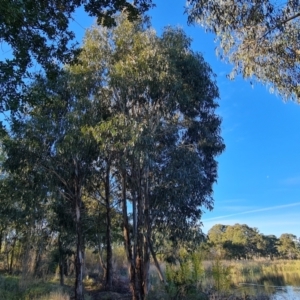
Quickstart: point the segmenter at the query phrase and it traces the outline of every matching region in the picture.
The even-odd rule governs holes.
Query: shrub
[[[179,254],[176,264],[170,264],[170,263],[166,265],[166,276],[167,284],[166,289],[168,294],[171,299],[206,299],[205,294],[201,290],[201,281],[204,274],[201,257],[199,251],[192,254],[188,254],[183,249]]]

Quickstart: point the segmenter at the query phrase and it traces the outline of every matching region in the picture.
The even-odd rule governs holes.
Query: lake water
[[[267,286],[252,284],[246,284],[241,286],[237,290],[237,294],[242,295],[250,295],[269,294],[270,296],[270,300],[300,300],[300,287],[286,286],[281,287],[277,286]]]
[[[285,288],[279,289],[277,288],[275,293],[272,297],[271,299],[274,300],[300,300],[300,288],[296,288],[291,286],[286,286]]]
[[[243,268],[239,267],[240,272],[236,271],[235,284],[238,294],[243,295],[259,295],[268,294],[271,300],[300,300],[300,262],[299,261],[279,261],[267,263],[256,264],[249,262],[248,264],[244,262]]]

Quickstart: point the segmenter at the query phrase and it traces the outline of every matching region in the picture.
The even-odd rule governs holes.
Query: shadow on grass
[[[58,283],[40,281],[28,278],[22,281],[21,277],[0,275],[0,299],[11,300],[69,300],[70,298],[69,293],[70,295],[71,288],[67,286],[62,288]]]

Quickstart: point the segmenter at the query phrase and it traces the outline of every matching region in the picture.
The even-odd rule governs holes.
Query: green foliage
[[[290,258],[288,259],[296,258],[299,254],[299,248],[297,239],[295,235],[285,233],[280,236],[277,247],[279,254],[284,258]]]
[[[166,264],[166,279],[167,281],[166,290],[168,294],[171,299],[206,299],[204,294],[201,290],[201,281],[203,277],[204,273],[201,257],[200,253],[195,252],[189,255],[185,250],[181,250],[178,259],[177,264]]]
[[[1,100],[0,105],[0,111],[9,109],[15,111],[23,107],[28,99],[18,92],[28,84],[28,80],[32,79],[32,75],[30,69],[34,63],[38,63],[43,69],[50,79],[54,79],[58,75],[61,62],[64,64],[73,60],[77,56],[79,52],[75,45],[70,43],[74,38],[75,34],[68,28],[71,20],[74,20],[74,11],[83,5],[85,10],[90,16],[96,16],[99,24],[110,27],[116,24],[115,19],[116,13],[126,11],[129,20],[133,21],[152,6],[152,0],[138,0],[133,4],[129,1],[123,0],[115,1],[97,0],[85,1],[81,0],[43,1],[28,0],[24,1],[16,1],[2,0],[0,11],[1,18],[0,33],[0,40],[8,45],[12,51],[12,57],[4,60],[0,62],[0,96]]]
[[[258,232],[257,228],[252,228],[245,224],[226,225],[216,224],[208,231],[208,243],[211,247],[211,252],[213,252],[222,258],[233,259],[266,257],[267,256],[271,258],[279,254],[276,247],[278,240],[275,236],[265,236]]]
[[[21,282],[21,281],[18,277],[4,276],[0,276],[0,299],[11,300],[34,300],[32,299],[39,300],[45,299],[58,300],[68,300],[70,291],[67,287],[63,288],[55,284],[48,282],[38,282],[34,280],[30,281],[25,284]],[[56,298],[50,296],[55,294]]]
[[[0,297],[1,299],[14,300],[19,297],[21,298],[21,295],[22,293],[19,288],[19,283],[17,278],[15,277],[6,277],[0,276]]]
[[[298,1],[281,1],[281,2],[269,0],[243,0],[223,1],[215,0],[211,1],[201,0],[190,0],[188,3],[189,22],[201,24],[207,30],[214,33],[218,42],[217,54],[223,59],[232,63],[234,66],[230,79],[240,73],[247,78],[254,78],[270,86],[270,91],[276,90],[286,100],[292,100],[300,102],[299,78],[300,46],[299,41],[300,15],[299,11],[300,5]]]
[[[218,258],[217,258],[213,261],[212,266],[212,271],[211,269],[213,280],[214,278],[214,286],[218,292],[228,292],[230,287],[231,281],[230,275],[231,271],[231,267],[223,265],[220,259]]]

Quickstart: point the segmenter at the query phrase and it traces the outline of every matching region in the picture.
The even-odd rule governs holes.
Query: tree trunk
[[[143,300],[145,298],[144,289],[144,234],[144,198],[142,194],[142,172],[140,166],[138,166],[138,174],[137,189],[138,193],[137,202],[137,246],[136,269],[136,273],[137,279],[136,281],[138,298],[139,300]]]
[[[62,246],[61,239],[61,234],[59,234],[58,241],[59,258],[59,269],[60,285],[63,286],[64,286],[64,258]]]
[[[110,167],[108,163],[106,171],[105,190],[105,194],[106,214],[106,243],[107,243],[106,247],[107,253],[106,274],[106,289],[110,291],[112,290],[113,269],[112,260],[112,252],[111,231],[111,217],[110,196]]]
[[[143,280],[143,293],[144,297],[146,297],[149,291],[149,278],[150,260],[150,256],[148,242],[146,237],[144,237],[144,251],[143,270],[143,274],[142,272]]]
[[[103,271],[103,280],[106,280],[106,271],[107,269],[105,263],[104,263],[102,255],[103,255],[102,251],[102,247],[101,242],[100,235],[98,235],[98,251],[99,263]]]
[[[148,243],[150,251],[152,257],[156,268],[161,281],[164,285],[168,284],[166,282],[166,280],[163,273],[161,269],[155,253],[153,247],[153,246],[150,240],[150,238],[148,235]]]
[[[3,228],[0,232],[0,254],[2,250],[3,234]]]
[[[11,253],[9,268],[9,274],[12,274],[13,270],[14,253],[15,243],[15,242],[13,242]]]
[[[83,239],[82,230],[81,211],[82,201],[78,194],[76,200],[76,232],[76,241],[77,247],[76,252],[75,267],[76,271],[75,288],[75,300],[84,300],[83,287]]]
[[[133,193],[133,201],[132,205],[133,209],[133,260],[136,261],[137,255],[137,234],[138,236],[137,229],[137,201],[135,193]]]
[[[61,258],[60,257],[59,265],[59,269],[60,285],[63,286],[64,286],[64,264]]]
[[[130,284],[129,282],[131,292],[132,294],[132,299],[135,300],[139,300],[137,293],[136,286],[136,275],[135,264],[132,255],[132,253],[129,230],[129,226],[127,210],[126,195],[126,171],[122,171],[122,208],[123,226],[124,242],[127,259],[129,266],[129,276]]]
[[[149,211],[150,207],[149,202],[149,167],[147,166],[145,174],[144,183],[144,209],[143,213],[144,217],[144,233],[143,238],[144,242],[144,246],[143,253],[144,251],[143,270],[143,292],[144,296],[147,296],[149,289],[149,278],[150,258],[149,245],[151,230],[150,218]]]

